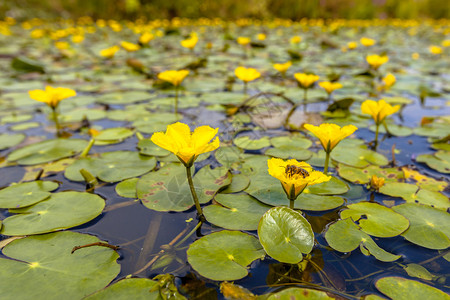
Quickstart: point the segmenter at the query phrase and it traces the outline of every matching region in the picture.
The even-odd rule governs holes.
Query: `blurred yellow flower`
[[[71,97],[76,96],[76,92],[72,89],[60,87],[54,88],[50,86],[46,86],[45,90],[33,90],[29,91],[29,95],[31,99],[41,102],[45,103],[53,109],[54,109],[58,106],[59,102],[67,98]]]
[[[67,42],[63,41],[57,41],[59,42],[55,42],[55,44],[54,44],[57,49],[62,50],[67,50],[70,46],[71,45]]]
[[[198,37],[196,33],[192,33],[190,37],[187,39],[181,41],[180,43],[182,47],[192,50],[196,45],[198,41]]]
[[[412,54],[411,57],[412,59],[416,60],[420,58],[420,57],[419,53],[416,52]]]
[[[293,36],[292,38],[291,36],[290,43],[294,44],[298,44],[300,43],[302,39],[301,36]]]
[[[122,47],[123,48],[127,51],[129,52],[133,52],[139,50],[140,48],[141,47],[137,44],[136,44],[129,42],[125,41],[121,41],[120,43]]]
[[[385,56],[381,56],[374,54],[375,55],[370,55],[366,56],[366,60],[369,65],[374,69],[376,70],[382,65],[388,62],[389,60],[388,56],[384,55]]]
[[[35,30],[31,31],[30,36],[34,39],[38,39],[44,36],[45,32],[43,29],[33,29]]]
[[[253,68],[247,68],[240,66],[235,69],[235,76],[246,83],[254,80],[260,77],[261,76],[260,72]]]
[[[168,70],[158,74],[158,79],[168,82],[172,83],[176,87],[180,85],[185,78],[189,73],[189,70]]]
[[[268,173],[279,180],[289,200],[295,200],[303,191],[308,186],[329,181],[331,177],[325,175],[321,172],[312,169],[312,168],[307,162],[300,162],[294,159],[290,159],[285,161],[279,158],[272,158],[268,160]]]
[[[433,45],[429,47],[429,52],[435,55],[441,54],[443,53],[443,49],[442,48],[438,46]]]
[[[244,46],[248,45],[251,41],[252,40],[248,37],[241,37],[243,36],[237,38],[237,43],[243,46]]]
[[[320,141],[323,148],[326,153],[330,153],[338,144],[342,140],[347,137],[353,134],[358,128],[353,125],[348,125],[341,127],[335,124],[324,123],[319,126],[315,126],[311,124],[305,124],[304,127],[309,131],[315,135]]]
[[[154,35],[152,33],[148,32],[144,32],[139,38],[139,42],[144,45],[149,43],[150,41],[154,39]]]
[[[377,125],[381,124],[387,116],[388,116],[395,113],[396,112],[400,109],[400,105],[391,106],[391,105],[381,98],[379,101],[369,100],[364,101],[361,106],[361,110],[363,113],[371,115]]]
[[[100,56],[111,59],[116,53],[116,52],[120,50],[120,47],[116,45],[105,49],[103,49],[99,52]]]
[[[395,84],[396,80],[396,78],[393,74],[389,73],[384,77],[382,78],[383,84],[384,82],[384,87],[387,89],[391,87]]]
[[[262,41],[264,41],[266,38],[266,34],[263,33],[259,33],[257,36],[257,40]]]
[[[341,83],[335,82],[323,81],[325,82],[319,82],[318,85],[324,89],[328,94],[331,94],[334,90],[339,89],[343,87]]]
[[[73,35],[71,39],[73,43],[77,43],[76,44],[83,42],[85,38],[84,39],[84,35]]]
[[[284,75],[288,69],[292,66],[292,62],[290,61],[288,61],[284,63],[277,63],[273,64],[274,69],[275,69],[279,72]]]
[[[295,73],[294,76],[302,88],[307,89],[312,86],[315,82],[319,80],[320,77],[318,75],[302,73]]]
[[[352,50],[358,47],[358,43],[354,41],[350,42],[347,43],[347,48],[350,50]]]
[[[382,187],[383,187],[385,183],[385,179],[382,177],[377,177],[376,175],[372,175],[371,179],[370,180],[370,187],[377,191]]]
[[[152,135],[151,140],[154,144],[175,154],[186,167],[190,167],[198,156],[201,154],[212,151],[218,148],[220,144],[219,138],[217,137],[213,140],[218,131],[218,128],[214,129],[209,126],[201,126],[197,128],[191,133],[189,126],[183,123],[178,122],[168,126],[166,132],[157,132]]]
[[[360,43],[364,46],[367,47],[372,46],[377,42],[373,39],[367,38],[365,37],[363,37],[360,39]]]
[[[442,41],[441,44],[442,47],[450,47],[450,39],[449,39]]]

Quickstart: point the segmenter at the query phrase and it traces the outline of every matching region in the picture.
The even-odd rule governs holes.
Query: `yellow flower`
[[[257,39],[260,41],[264,41],[266,38],[266,34],[262,33],[260,33],[257,35]]]
[[[386,117],[396,112],[400,109],[400,105],[399,105],[392,106],[382,99],[378,101],[368,100],[364,101],[361,106],[361,111],[366,114],[370,114],[374,120],[377,125],[381,124]]]
[[[218,148],[220,143],[218,137],[211,141],[218,132],[218,128],[214,129],[209,126],[201,126],[197,128],[191,133],[189,126],[183,123],[178,122],[168,126],[166,132],[157,132],[152,135],[151,141],[162,148],[174,153],[186,167],[190,167],[198,156],[201,154],[212,151]]]
[[[174,70],[168,70],[158,74],[158,79],[172,83],[175,86],[179,86],[185,78],[189,73],[189,70],[178,70],[180,71]]]
[[[340,141],[349,136],[353,134],[358,128],[353,125],[347,125],[342,128],[336,124],[324,123],[319,126],[315,126],[310,124],[305,124],[304,127],[318,138],[319,138],[325,152],[329,153],[337,146]]]
[[[366,60],[371,67],[376,70],[377,69],[382,65],[388,62],[389,59],[388,56],[381,56],[374,54],[375,55],[370,55],[366,56]]]
[[[369,38],[364,37],[360,39],[360,43],[364,46],[367,47],[372,46],[377,42],[373,39],[371,39]]]
[[[192,33],[190,37],[187,39],[181,41],[180,43],[182,47],[192,50],[196,45],[198,41],[198,39],[197,34],[193,33]]]
[[[146,32],[142,34],[139,38],[139,42],[144,45],[149,43],[150,41],[154,39],[154,35],[152,33]]]
[[[57,41],[59,42],[55,42],[55,44],[54,44],[57,49],[61,50],[65,50],[69,48],[70,46],[68,42],[62,41]]]
[[[332,178],[331,177],[323,174],[323,173],[312,169],[312,168],[307,162],[300,162],[294,159],[284,161],[279,158],[272,158],[268,160],[268,173],[279,180],[287,196],[291,200],[295,200],[303,191],[308,186],[328,181]]]
[[[438,46],[433,45],[429,47],[429,52],[435,55],[441,54],[443,53],[443,49],[442,48]]]
[[[46,103],[48,105],[54,110],[58,105],[61,100],[71,97],[76,96],[76,92],[72,89],[60,87],[54,88],[50,86],[46,86],[45,90],[33,90],[29,91],[29,95],[32,99],[37,101]]]
[[[358,46],[357,42],[353,41],[352,42],[348,42],[347,45],[348,49],[352,50],[358,47]]]
[[[273,64],[274,69],[275,69],[282,74],[285,74],[288,69],[292,66],[292,62],[290,61],[288,61],[284,63],[277,63]]]
[[[299,44],[301,42],[302,38],[299,36],[293,36],[292,38],[291,36],[290,43],[295,44]]]
[[[116,45],[102,50],[99,52],[100,56],[107,58],[111,58],[114,57],[115,53],[120,50],[120,47]]]
[[[85,38],[84,39],[84,35],[73,35],[71,39],[72,39],[72,42],[77,44],[82,42]]]
[[[256,69],[252,68],[246,68],[241,66],[235,69],[235,76],[246,83],[254,80],[260,77],[262,75]]]
[[[370,180],[370,187],[378,191],[385,183],[385,179],[382,177],[378,177],[375,175],[373,175]]]
[[[412,59],[416,60],[420,58],[420,54],[416,52],[412,54],[411,57]]]
[[[137,44],[132,43],[124,41],[121,41],[121,45],[125,50],[129,52],[133,52],[139,50],[140,48],[141,47]]]
[[[237,39],[237,43],[243,46],[245,46],[249,44],[251,40],[249,37],[238,37]]]
[[[302,73],[295,73],[294,76],[297,81],[298,81],[302,88],[306,89],[310,87],[320,78],[318,75]]]
[[[449,39],[442,41],[441,44],[442,47],[450,47],[450,39]]]
[[[389,73],[384,77],[383,76],[382,80],[386,89],[390,88],[391,87],[395,84],[396,80],[396,78],[393,74]]]
[[[339,89],[343,87],[341,83],[325,81],[324,82],[320,82],[318,85],[324,89],[328,94],[331,94],[334,90]]]
[[[43,29],[33,29],[35,30],[31,31],[30,36],[34,39],[38,39],[44,36],[45,32]]]

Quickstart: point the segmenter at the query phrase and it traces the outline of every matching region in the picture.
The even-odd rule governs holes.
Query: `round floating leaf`
[[[122,181],[117,184],[115,189],[117,194],[122,197],[127,198],[137,198],[136,186],[139,179],[140,178],[132,178]]]
[[[4,226],[0,232],[1,234],[14,236],[23,235],[27,235],[45,233],[73,227],[86,223],[100,215],[105,205],[105,201],[100,196],[84,192],[80,192],[68,191],[70,192],[53,193],[49,199],[40,202],[32,206],[18,209],[10,209],[10,212],[16,214],[7,218],[3,222]]]
[[[395,212],[391,209],[376,203],[366,202],[358,202],[360,203],[351,204],[347,206],[348,209],[341,211],[340,215],[342,219],[350,218],[359,225],[362,231],[370,235],[378,237],[393,237],[398,235],[405,231],[409,226],[409,221],[404,217],[402,215]]]
[[[387,165],[389,161],[385,156],[374,151],[367,149],[359,147],[349,147],[339,146],[334,149],[331,153],[331,158],[337,162],[356,167],[363,168],[371,164],[382,166]]]
[[[87,146],[88,142],[80,139],[53,139],[29,145],[14,151],[8,156],[7,160],[16,162],[25,165],[29,165],[40,164],[53,161],[74,155],[80,152]]]
[[[111,128],[100,131],[98,135],[95,136],[95,145],[102,145],[120,142],[129,137],[133,135],[134,131],[132,129],[124,128],[116,127],[118,128]]]
[[[270,143],[275,147],[277,148],[285,146],[291,147],[293,150],[297,148],[307,149],[308,148],[312,145],[312,142],[308,139],[301,136],[282,136],[278,137],[274,137],[270,139]]]
[[[236,193],[244,190],[248,187],[250,183],[250,179],[246,175],[240,174],[233,174],[231,183],[223,190],[220,192],[225,194],[228,193]]]
[[[105,111],[100,109],[84,108],[78,108],[80,109],[76,109],[70,110],[70,111],[63,114],[58,115],[58,120],[62,123],[80,122],[85,119],[92,121],[100,120],[106,117],[106,113]]]
[[[270,148],[265,151],[265,155],[269,155],[271,156],[285,159],[292,158],[302,161],[308,160],[312,156],[313,152],[310,151],[305,149],[299,149],[293,148],[289,146],[281,146],[274,148]]]
[[[104,287],[119,274],[120,266],[116,261],[120,256],[113,250],[103,247],[90,247],[81,249],[71,254],[71,250],[74,246],[100,242],[98,238],[90,235],[67,231],[23,238],[15,240],[6,246],[3,250],[3,254],[12,259],[0,258],[0,288],[2,292],[2,299],[80,299]]]
[[[35,128],[40,127],[41,124],[38,122],[26,122],[28,123],[23,123],[12,126],[10,126],[10,130],[15,131],[23,131],[28,129],[32,129]],[[4,144],[2,143],[1,143],[2,145]]]
[[[129,278],[122,280],[85,298],[87,300],[107,300],[111,299],[120,300],[126,300],[130,299],[137,300],[164,300],[160,295],[160,290],[157,282],[146,278]]]
[[[448,174],[450,173],[450,151],[443,151],[441,150],[432,155],[427,154],[421,155],[419,155],[416,159],[417,162],[421,162],[426,164],[431,168],[436,170],[441,173]]]
[[[363,169],[345,165],[346,164],[339,164],[338,170],[339,176],[345,179],[354,183],[361,184],[365,184],[369,183],[372,176],[374,175],[384,178],[386,182],[391,181],[396,181],[401,178],[403,178],[403,172],[395,168],[383,168],[383,169],[378,166],[373,166],[373,165],[363,168]]]
[[[270,146],[270,142],[268,137],[263,137],[259,139],[252,139],[248,136],[239,136],[233,140],[234,143],[237,147],[248,150],[257,150]]]
[[[349,189],[348,185],[344,182],[340,180],[335,177],[331,177],[329,181],[307,187],[304,191],[304,192],[309,193],[320,195],[333,195],[342,194],[346,193]]]
[[[425,268],[422,266],[418,264],[410,263],[403,267],[406,272],[410,277],[414,277],[426,280],[431,280],[433,279],[433,275]]]
[[[144,205],[150,209],[161,211],[184,211],[190,208],[194,204],[186,176],[186,168],[180,164],[168,164],[156,172],[152,172],[142,177],[137,184],[137,195]],[[200,203],[207,203],[213,198],[217,191],[231,182],[231,176],[227,168],[221,167],[213,169],[208,165],[196,173],[193,179],[196,192]]]
[[[307,299],[316,300],[326,300],[335,299],[334,297],[330,297],[326,292],[311,289],[303,288],[291,287],[293,288],[288,288],[276,293],[270,295],[266,300],[291,300],[296,299],[309,300]]]
[[[263,204],[247,194],[217,194],[214,200],[222,205],[215,204],[204,207],[203,211],[206,218],[209,222],[215,225],[226,229],[237,230],[257,230],[259,221],[265,212],[272,207]]]
[[[387,125],[389,133],[395,136],[404,137],[409,136],[413,134],[413,130],[410,128],[405,126],[399,125],[389,122]],[[386,134],[386,130],[385,130],[384,126],[380,126],[379,129],[379,133],[384,134]],[[372,132],[376,132],[376,125],[372,125],[369,127]]]
[[[153,96],[150,94],[146,92],[132,91],[128,92],[119,92],[107,94],[105,94],[97,98],[96,101],[100,103],[109,104],[127,104],[151,99]]]
[[[378,290],[384,294],[392,299],[399,300],[409,300],[413,297],[415,299],[440,300],[446,299],[450,299],[450,296],[444,292],[440,290],[428,285],[421,282],[400,277],[385,277],[378,280],[375,284]]]
[[[0,208],[19,208],[28,206],[36,203],[46,199],[51,195],[50,191],[52,191],[58,188],[58,183],[50,181],[39,181],[28,182],[16,184],[0,190]]]
[[[228,168],[229,169],[237,169],[241,159],[242,150],[234,146],[222,147],[221,145],[214,153],[214,155],[217,161],[223,166]]]
[[[435,249],[447,249],[450,245],[450,217],[447,212],[424,205],[413,203],[408,203],[395,206],[392,209],[407,218],[410,223],[409,229],[402,234],[408,241],[426,248]]]
[[[199,274],[207,278],[218,281],[231,280],[237,280],[247,276],[248,272],[247,266],[256,259],[260,259],[264,257],[265,253],[257,238],[248,234],[237,231],[229,231],[225,230],[207,235],[192,243],[187,251],[187,257],[190,264]]]
[[[310,194],[306,193],[302,193],[296,200],[294,203],[294,206],[296,209],[312,211],[322,211],[334,209],[343,205],[345,200],[341,197],[335,196],[326,196]]]
[[[142,175],[152,170],[156,165],[156,159],[152,157],[144,156],[132,151],[116,151],[103,153],[98,157],[92,157],[80,158],[67,168],[64,174],[69,180],[78,181],[85,181],[80,172],[81,169],[85,169],[94,176],[105,182],[115,182]]]
[[[380,248],[372,239],[369,235],[361,231],[359,227],[349,218],[349,219],[340,220],[329,226],[325,234],[325,238],[330,246],[334,249],[341,252],[350,252],[359,247],[364,255],[372,255],[378,260],[386,262],[394,261],[400,258],[402,255],[393,255]]]
[[[0,134],[0,150],[6,149],[17,145],[21,143],[25,138],[26,137],[25,134]]]
[[[302,253],[306,254],[310,253],[314,245],[314,234],[308,221],[298,212],[286,207],[274,207],[264,214],[259,223],[258,230],[258,234],[260,242],[267,254],[281,262],[295,264],[300,262],[303,258]]]

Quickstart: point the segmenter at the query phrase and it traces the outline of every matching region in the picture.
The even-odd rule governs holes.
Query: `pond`
[[[450,168],[450,96],[449,21],[351,20],[304,20],[300,22],[240,20],[233,22],[217,20],[93,21],[89,19],[48,21],[34,19],[20,23],[0,21],[0,188],[1,235],[0,290],[2,299],[185,299],[361,299],[447,299],[450,234],[448,187]]]

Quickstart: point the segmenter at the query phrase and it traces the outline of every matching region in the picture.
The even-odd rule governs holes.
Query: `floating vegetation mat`
[[[398,299],[449,299],[448,267],[450,239],[449,194],[450,152],[450,21],[351,20],[253,21],[189,20],[121,21],[89,19],[46,21],[35,19],[19,23],[9,18],[0,21],[0,292],[0,299]]]

